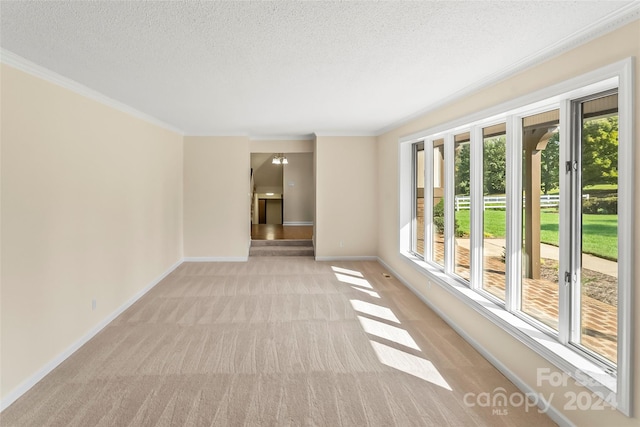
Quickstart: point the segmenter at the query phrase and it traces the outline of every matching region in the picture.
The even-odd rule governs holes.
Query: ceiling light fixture
[[[284,154],[275,154],[272,160],[272,164],[288,164],[288,161]]]

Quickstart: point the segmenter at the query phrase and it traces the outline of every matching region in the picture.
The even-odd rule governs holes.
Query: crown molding
[[[113,99],[101,93],[28,60],[6,49],[0,48],[0,62],[7,65],[71,91],[80,95],[98,102],[109,107],[135,117],[162,128],[184,135],[183,131],[156,118]]]
[[[203,132],[185,133],[184,136],[187,137],[199,137],[197,138],[212,137],[218,138],[225,137],[242,137],[249,138],[249,134],[245,132],[233,132]]]
[[[545,62],[590,41],[598,38],[636,20],[640,19],[640,1],[636,0],[576,32],[517,62],[508,67],[454,93],[444,99],[437,102],[402,119],[388,125],[375,132],[375,136],[379,136],[402,126],[416,119],[466,97],[474,93],[498,83],[526,70]]]
[[[321,132],[315,132],[313,135],[316,137],[375,137],[379,134],[375,132],[364,131],[360,132],[354,131],[356,132],[340,131],[323,131]]]
[[[301,135],[252,135],[248,138],[252,141],[310,141],[314,139],[314,134],[303,134]]]

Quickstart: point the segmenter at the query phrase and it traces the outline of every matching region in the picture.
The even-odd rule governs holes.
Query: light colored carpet
[[[465,393],[489,393],[502,386],[508,395],[520,392],[396,279],[383,277],[384,269],[376,262],[318,262],[306,257],[284,258],[252,258],[248,263],[185,263],[1,414],[1,426],[210,426],[444,426],[555,425],[535,408],[507,407],[507,415],[492,414],[492,408],[471,407],[464,402]]]

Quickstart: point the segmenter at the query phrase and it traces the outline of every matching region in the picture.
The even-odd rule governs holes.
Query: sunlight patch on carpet
[[[370,343],[380,362],[390,367],[429,382],[452,392],[452,389],[433,364],[429,361],[378,342],[370,340]]]
[[[383,319],[400,324],[401,322],[395,315],[391,309],[378,305],[369,303],[364,301],[351,299],[350,302],[354,310],[375,317]]]

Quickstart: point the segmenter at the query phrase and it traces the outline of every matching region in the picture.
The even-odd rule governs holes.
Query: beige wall
[[[329,137],[317,136],[315,158],[316,207],[315,238],[316,257],[319,259],[337,257],[364,257],[377,255],[377,197],[378,193],[377,176],[377,149],[375,137]]]
[[[308,153],[313,152],[314,142],[313,140],[287,140],[279,139],[267,140],[259,139],[257,140],[250,140],[249,147],[251,153]]]
[[[284,224],[313,223],[315,191],[313,177],[313,153],[292,153],[287,155],[289,164],[283,166],[283,189],[284,211]]]
[[[536,368],[541,367],[555,368],[539,356],[436,285],[431,286],[422,274],[413,269],[399,256],[398,215],[398,140],[402,137],[464,116],[560,82],[628,57],[640,55],[640,20],[552,59],[540,65],[423,116],[383,135],[378,138],[379,155],[378,160],[379,204],[379,257],[420,291],[431,303],[444,312],[465,332],[482,346],[502,364],[535,390],[547,396],[555,392],[553,403],[571,422],[581,426],[638,426],[639,418],[629,419],[617,411],[608,410],[578,411],[564,411],[563,407],[567,401],[563,394],[568,391],[585,391],[580,387],[571,385],[566,388],[542,389],[536,386]],[[635,354],[634,363],[635,405],[636,411],[640,410],[640,316],[635,317]],[[640,212],[640,173],[635,173],[636,199],[636,214]],[[636,63],[636,76],[635,113],[638,118],[638,106],[637,101],[640,97],[640,74]],[[636,275],[635,308],[640,308],[640,275]],[[636,125],[635,142],[640,141],[640,126]],[[635,252],[636,265],[640,265],[640,251]],[[636,149],[636,163],[640,165],[640,150]],[[640,241],[640,227],[636,227],[636,241]]]
[[[166,272],[182,258],[182,136],[131,116],[8,66],[2,65],[1,121],[2,161],[1,200],[2,231],[1,252],[1,393],[3,399],[97,327],[102,321]],[[98,304],[92,311],[92,299]]]
[[[274,198],[266,201],[266,224],[273,224],[282,225],[282,200]]]
[[[189,258],[208,258],[236,260],[247,259],[249,250],[251,217],[250,210],[251,199],[250,186],[250,163],[249,140],[245,137],[185,137],[184,142],[184,257]]]
[[[259,193],[266,193],[270,192],[279,194],[283,194],[283,171],[284,165],[277,165],[272,163],[273,155],[272,153],[251,153],[251,164],[253,168],[254,190]]]

